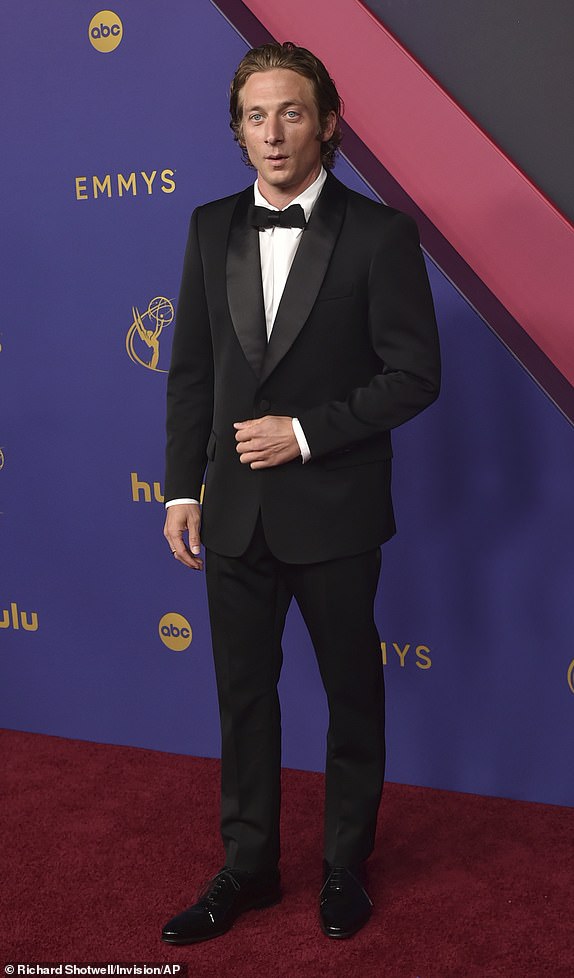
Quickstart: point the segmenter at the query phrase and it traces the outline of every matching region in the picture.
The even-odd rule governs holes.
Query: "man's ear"
[[[325,142],[329,140],[333,134],[335,130],[337,121],[337,117],[335,112],[331,110],[328,115],[324,126],[321,135],[321,141]]]

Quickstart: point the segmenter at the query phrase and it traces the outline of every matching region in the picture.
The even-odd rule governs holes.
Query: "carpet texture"
[[[245,913],[226,936],[195,946],[174,949],[159,941],[163,922],[193,902],[198,889],[223,863],[218,830],[219,765],[217,761],[4,730],[0,735],[3,774],[0,910],[0,976],[9,962],[186,962],[189,978],[359,976],[368,978],[574,978],[574,953],[571,928],[574,869],[574,810],[387,783],[381,811],[377,850],[369,864],[369,889],[376,907],[370,923],[350,941],[329,941],[319,930],[316,901],[321,883],[322,775],[285,769],[283,783],[282,859],[283,901],[273,908]]]

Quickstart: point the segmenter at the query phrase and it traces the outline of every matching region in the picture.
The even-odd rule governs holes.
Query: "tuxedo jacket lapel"
[[[263,364],[260,379],[263,383],[290,349],[310,315],[327,270],[344,217],[346,205],[345,187],[329,174],[327,180],[312,212],[308,225],[304,231],[292,265],[275,319]]]
[[[262,286],[258,230],[248,225],[248,209],[253,200],[253,190],[250,186],[239,197],[232,216],[227,250],[226,271],[228,302],[234,329],[245,356],[257,377],[260,376],[267,346],[264,303]]]
[[[333,176],[329,175],[317,201],[296,253],[278,309],[270,339],[267,344],[258,232],[248,225],[248,208],[253,199],[253,191],[250,186],[239,197],[232,217],[227,252],[226,276],[229,307],[235,331],[245,356],[262,384],[290,349],[309,316],[324,278],[344,217],[346,205],[346,190]]]

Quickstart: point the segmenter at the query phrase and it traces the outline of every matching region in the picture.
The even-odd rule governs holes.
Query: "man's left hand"
[[[281,465],[294,459],[300,455],[299,445],[293,431],[292,418],[283,416],[265,416],[261,418],[233,423],[236,430],[236,447],[239,454],[241,463],[250,465],[251,469],[257,469]]]

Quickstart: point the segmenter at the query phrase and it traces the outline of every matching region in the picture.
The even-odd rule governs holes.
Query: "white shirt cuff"
[[[292,423],[293,431],[299,447],[302,459],[302,463],[304,464],[310,460],[311,456],[310,449],[301,425],[297,418],[292,418]]]
[[[166,509],[173,505],[182,504],[195,504],[199,505],[199,501],[195,499],[185,497],[187,498],[178,498],[170,500],[165,503],[165,507]]]

